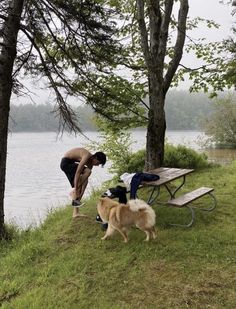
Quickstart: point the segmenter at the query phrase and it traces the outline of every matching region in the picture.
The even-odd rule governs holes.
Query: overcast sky
[[[232,5],[221,5],[219,0],[189,0],[189,15],[190,19],[196,17],[213,20],[221,26],[217,29],[213,28],[209,29],[204,24],[200,24],[198,29],[188,33],[191,38],[195,39],[204,37],[208,42],[221,41],[231,36],[232,36],[232,29],[233,23],[236,19],[235,16],[232,16]],[[185,55],[180,62],[188,67],[195,68],[202,65],[202,61],[198,59],[194,56],[189,55]],[[186,80],[180,84],[178,88],[188,89],[192,82]]]
[[[200,28],[191,33],[191,37],[197,38],[202,37],[207,37],[211,41],[217,41],[228,38],[232,34],[231,29],[233,24],[233,20],[236,21],[236,16],[232,17],[232,6],[222,5],[219,0],[189,0],[189,17],[197,17],[197,16],[208,19],[212,19],[221,25],[220,29],[214,30],[207,30],[207,28]],[[37,90],[32,87],[34,86],[27,82],[27,87],[32,90],[37,95],[33,96],[34,103],[44,103],[48,101],[50,94],[47,90]],[[16,104],[19,103],[33,103],[30,99],[26,97],[17,98],[12,96],[12,103]],[[196,60],[190,57],[183,59],[186,65],[194,65]],[[187,82],[180,86],[183,88],[188,87],[188,82]],[[52,100],[52,94],[51,97]]]
[[[224,38],[227,38],[230,34],[230,29],[232,28],[233,18],[231,14],[232,12],[232,6],[224,5],[220,4],[218,0],[189,0],[189,17],[194,17],[198,16],[204,18],[213,20],[220,24],[221,24],[221,28],[217,30],[212,31],[208,31],[210,38],[208,39],[213,40],[220,40]],[[205,35],[205,31],[201,34]],[[235,21],[235,16],[234,19]]]

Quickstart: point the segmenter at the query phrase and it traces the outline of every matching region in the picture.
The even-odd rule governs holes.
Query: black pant
[[[130,199],[134,199],[136,198],[136,194],[139,186],[142,181],[155,181],[161,178],[158,175],[145,173],[139,172],[140,173],[136,173],[132,178],[130,188]]]
[[[79,163],[71,159],[67,158],[62,158],[60,165],[61,170],[65,173],[73,189],[74,185],[74,178],[77,170],[78,164]]]

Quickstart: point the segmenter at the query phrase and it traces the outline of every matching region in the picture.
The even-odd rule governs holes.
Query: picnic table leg
[[[175,198],[175,195],[179,190],[185,183],[185,174],[182,179],[183,179],[181,184],[173,191],[171,191],[171,189],[167,186],[169,185],[165,184],[164,185],[169,193],[171,198],[171,199]]]
[[[194,209],[191,209],[193,208],[187,205],[182,208],[188,208],[190,212],[191,216],[191,219],[189,223],[187,224],[177,224],[171,223],[169,224],[173,226],[186,227],[191,227],[193,224],[195,220],[195,213]]]
[[[156,200],[160,193],[160,187],[153,187],[153,188],[148,198],[147,203],[148,204],[150,205]],[[155,194],[155,195],[153,198],[154,192]],[[158,192],[155,192],[156,190]]]
[[[212,211],[216,208],[217,202],[216,198],[212,192],[209,192],[208,195],[210,195],[212,199],[212,206],[208,208],[193,207],[193,206],[191,207],[196,208],[202,211]]]

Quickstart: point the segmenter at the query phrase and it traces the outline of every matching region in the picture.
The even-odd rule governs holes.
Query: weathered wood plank
[[[147,172],[147,173],[156,174],[160,176],[160,179],[156,181],[142,182],[142,185],[151,186],[159,186],[170,182],[181,177],[183,177],[193,172],[195,170],[191,169],[187,169],[171,168],[157,168],[159,169],[152,170]]]
[[[214,190],[213,188],[205,187],[201,187],[197,189],[193,191],[192,191],[174,199],[169,200],[168,203],[170,205],[179,207],[184,206],[193,201],[213,191]]]

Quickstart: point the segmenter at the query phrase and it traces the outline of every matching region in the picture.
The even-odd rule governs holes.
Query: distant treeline
[[[173,90],[168,93],[166,100],[165,109],[166,115],[167,129],[172,130],[202,130],[202,123],[206,117],[213,111],[213,101],[209,98],[207,94],[201,93],[190,93],[186,91],[179,91]]]
[[[59,128],[59,118],[57,117],[57,113],[53,112],[54,107],[50,104],[42,104],[38,105],[34,104],[22,104],[18,105],[11,105],[10,113],[9,128],[11,132],[51,132],[49,131],[57,132]],[[80,106],[74,109],[78,118],[78,122],[83,131],[92,131],[97,129],[93,120],[94,115],[90,107],[84,106]]]
[[[201,123],[205,116],[209,115],[213,109],[212,103],[206,94],[198,93],[191,94],[186,91],[171,90],[167,95],[165,108],[167,123],[167,128],[170,130],[201,130]],[[59,120],[55,113],[53,113],[53,106],[49,104],[43,104],[39,105],[33,104],[23,104],[19,105],[11,105],[9,127],[11,132],[33,132],[54,131],[58,131],[59,125]],[[94,114],[91,108],[87,106],[80,106],[74,109],[78,116],[78,120],[81,128],[85,131],[89,131],[96,130],[96,126],[93,119]]]

